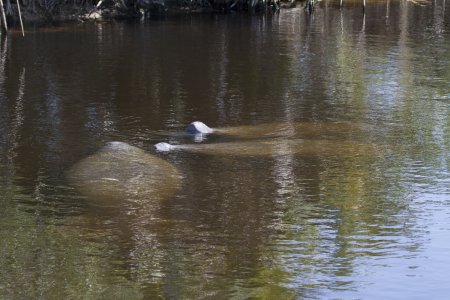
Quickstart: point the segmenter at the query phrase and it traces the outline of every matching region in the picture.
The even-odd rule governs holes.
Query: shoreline
[[[305,2],[297,1],[284,1],[272,0],[263,4],[253,6],[244,5],[224,7],[222,3],[215,5],[198,5],[193,4],[188,7],[176,4],[171,5],[157,4],[153,2],[149,5],[126,7],[108,4],[92,5],[66,5],[48,10],[29,5],[31,4],[20,6],[23,22],[26,24],[42,24],[42,25],[62,23],[76,21],[93,21],[126,20],[179,16],[193,14],[216,14],[239,13],[258,14],[278,12],[281,9],[287,9],[297,7]],[[10,3],[5,9],[8,27],[15,28],[19,23],[19,15],[16,3]]]

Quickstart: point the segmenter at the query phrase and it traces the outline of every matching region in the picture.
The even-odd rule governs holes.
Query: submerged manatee
[[[162,142],[155,145],[156,151],[170,151],[179,150],[205,154],[243,156],[278,156],[295,154],[296,155],[310,156],[343,157],[351,157],[368,155],[375,156],[382,153],[383,149],[378,145],[354,141],[338,140],[315,140],[293,139],[273,139],[269,140],[259,140],[203,144],[175,145]]]
[[[297,139],[308,138],[330,138],[335,139],[365,137],[370,130],[370,126],[366,124],[346,122],[290,122],[268,123],[249,125],[235,126],[212,128],[199,121],[194,121],[187,126],[184,132],[159,132],[158,134],[165,136],[182,137],[187,135],[193,137],[196,142],[202,142],[211,134],[217,136],[222,136],[231,138],[248,139],[281,138]]]
[[[277,137],[304,137],[327,136],[357,135],[369,131],[366,125],[358,124],[347,122],[290,122],[268,123],[253,125],[234,126],[218,128],[211,128],[202,122],[198,121],[194,121],[188,125],[185,131],[188,134],[196,136],[203,136],[211,133],[242,138],[254,138]]]
[[[180,185],[181,181],[181,176],[178,170],[171,164],[136,147],[120,142],[110,142],[96,153],[80,161],[71,168],[68,172],[68,179],[70,183],[77,187],[82,194],[88,197],[88,200],[95,205],[110,206],[116,206],[125,201],[129,201],[140,204],[151,203],[167,198],[175,192]]]
[[[249,125],[219,128],[211,128],[199,121],[194,121],[186,129],[186,133],[195,135],[197,141],[197,135],[218,134],[247,140],[232,142],[205,144],[175,145],[163,142],[154,144],[156,151],[161,152],[180,150],[208,154],[243,156],[264,156],[294,154],[300,155],[331,156],[339,156],[375,155],[381,151],[381,147],[374,144],[342,139],[350,137],[352,138],[364,136],[368,129],[364,125],[345,122],[321,122],[269,123],[257,125]],[[314,139],[318,136],[322,139]]]

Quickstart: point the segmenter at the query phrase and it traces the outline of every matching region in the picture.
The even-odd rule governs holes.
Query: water
[[[450,218],[449,150],[450,146],[450,43],[449,2],[437,1],[423,7],[409,3],[369,3],[365,17],[350,3],[340,11],[334,3],[322,3],[311,16],[294,9],[271,16],[221,15],[193,16],[141,22],[83,23],[50,28],[30,28],[23,39],[17,31],[0,38],[0,297],[7,299],[151,299],[248,298],[283,299],[445,299],[448,293]],[[172,194],[143,199],[143,206],[125,204],[118,208],[97,207],[68,181],[67,173],[72,166],[111,141],[123,141],[143,149],[174,165],[182,175],[181,187]],[[177,133],[195,119],[226,132],[210,135],[202,143]],[[184,149],[165,154],[155,153],[152,145],[160,141],[189,145]]]

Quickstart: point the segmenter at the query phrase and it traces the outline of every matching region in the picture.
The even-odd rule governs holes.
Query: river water
[[[408,2],[369,3],[364,17],[358,4],[346,4],[341,11],[334,3],[321,3],[310,17],[301,9],[284,10],[277,14],[249,16],[240,14],[191,16],[133,22],[81,23],[42,28],[29,28],[24,39],[14,30],[0,40],[0,299],[249,299],[444,299],[449,295],[450,247],[450,1],[438,0],[421,6]],[[144,193],[141,207],[127,205],[111,208],[92,204],[92,196],[83,194],[68,180],[67,171],[80,160],[90,156],[110,141],[121,141],[140,148],[177,168],[182,177],[179,188],[163,195]],[[202,140],[179,134],[194,119],[220,130]],[[162,141],[186,146],[168,153],[156,153],[152,145]],[[126,167],[114,171],[112,177],[131,170]]]

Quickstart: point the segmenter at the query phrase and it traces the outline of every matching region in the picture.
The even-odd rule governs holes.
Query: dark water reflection
[[[449,2],[437,1],[429,5],[375,3],[369,6],[365,17],[349,5],[340,12],[333,3],[323,3],[310,18],[301,10],[289,10],[273,16],[201,16],[136,23],[77,24],[58,28],[29,30],[24,40],[13,33],[0,41],[0,294],[2,298],[124,298],[278,298],[445,298],[448,288],[450,195],[449,164],[450,39]],[[180,130],[196,118],[214,127],[244,126],[247,130],[240,136],[215,134],[204,141],[207,151],[180,151],[157,155],[175,165],[183,175],[183,186],[175,196],[158,202],[152,214],[132,206],[108,209],[88,205],[89,200],[68,184],[65,174],[74,163],[100,149],[107,141],[120,140],[153,152],[152,144],[162,141],[202,147],[189,138],[165,133]],[[262,155],[243,156],[231,151],[218,151],[228,144],[244,146],[263,140],[276,144]],[[248,129],[279,122],[288,125],[282,135],[257,137]],[[291,147],[301,139],[312,144],[324,141],[332,151],[305,154]],[[351,124],[338,130],[316,131],[322,124]],[[337,155],[347,150],[350,142],[353,155]],[[374,152],[356,145],[374,146]]]

